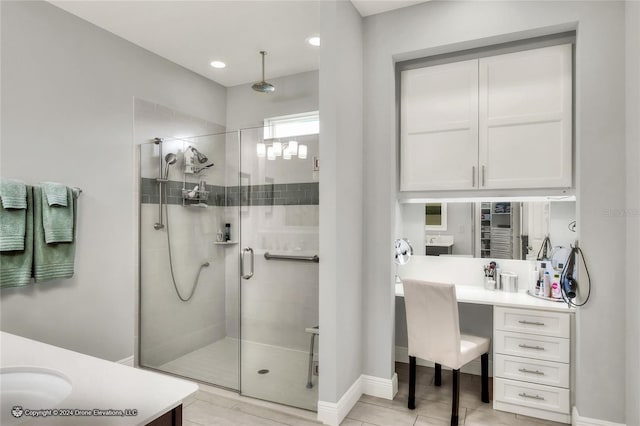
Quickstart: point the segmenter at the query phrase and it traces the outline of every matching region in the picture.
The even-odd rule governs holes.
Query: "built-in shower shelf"
[[[217,241],[213,243],[216,245],[234,245],[239,243],[236,241],[229,241],[219,242]]]

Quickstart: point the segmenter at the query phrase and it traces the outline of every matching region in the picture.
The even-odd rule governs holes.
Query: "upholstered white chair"
[[[409,279],[404,279],[403,283],[408,335],[408,349],[410,364],[409,397],[408,409],[415,409],[416,357],[435,363],[435,386],[441,386],[441,365],[453,369],[453,389],[451,425],[458,425],[459,393],[459,371],[461,367],[480,356],[481,358],[481,401],[489,403],[488,380],[488,355],[490,340],[487,338],[460,334],[458,306],[456,297],[455,284],[435,283]]]

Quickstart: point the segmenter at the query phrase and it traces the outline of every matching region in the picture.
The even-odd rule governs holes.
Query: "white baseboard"
[[[577,408],[574,405],[572,415],[572,425],[575,426],[626,426],[625,424],[612,422],[607,421],[603,420],[581,417],[578,412]]]
[[[337,403],[318,401],[317,419],[323,423],[332,426],[339,426],[342,421],[355,405],[362,395],[363,381],[361,375],[351,386],[339,400]]]
[[[392,400],[398,391],[398,378],[396,372],[391,379],[385,379],[373,376],[363,375],[360,378],[362,382],[362,393],[368,395],[385,399]]]
[[[476,375],[481,375],[481,362],[479,357],[464,366],[459,370],[463,373],[471,374]],[[408,363],[409,358],[408,353],[408,348],[399,346],[395,346],[395,358],[396,362]],[[434,363],[429,361],[423,360],[417,357],[417,365],[429,367],[434,368]],[[489,363],[489,376],[492,377],[493,375],[492,360],[490,356]],[[447,368],[443,366],[443,369],[449,369]]]
[[[115,362],[117,362],[117,363],[132,367],[134,367],[134,357],[133,355]]]
[[[373,376],[361,375],[344,394],[337,403],[319,401],[318,406],[317,419],[323,423],[332,426],[338,426],[352,409],[363,394],[377,397],[392,400],[398,391],[398,382],[397,373],[390,379],[385,379]]]

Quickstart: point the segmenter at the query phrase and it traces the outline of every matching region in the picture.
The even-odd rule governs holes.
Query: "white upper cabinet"
[[[544,188],[566,188],[572,185],[572,45],[559,45],[514,53],[403,71],[401,75],[401,191]]]
[[[472,60],[405,71],[401,73],[401,191],[468,189],[476,185],[478,125],[478,60]]]
[[[571,44],[548,47],[479,59],[479,159],[481,188],[537,188],[570,187],[572,182],[572,53]]]

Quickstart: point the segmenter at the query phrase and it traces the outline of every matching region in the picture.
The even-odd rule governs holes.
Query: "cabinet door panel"
[[[477,85],[477,60],[473,60],[404,71],[401,75],[401,190],[471,189],[477,180],[473,173],[477,173],[477,124],[478,120]]]
[[[535,187],[553,187],[564,181],[564,162],[572,160],[565,158],[562,149],[558,149],[558,143],[562,139],[563,127],[561,122],[555,121],[534,123],[521,123],[512,125],[491,127],[487,129],[485,179],[485,186],[505,188],[512,187],[522,188]],[[565,186],[570,186],[570,181],[566,181]]]
[[[475,169],[474,160],[464,161],[469,155],[470,148],[468,144],[470,129],[457,131],[410,134],[404,138],[405,143],[402,148],[403,164],[402,172],[403,180],[402,190],[451,189],[471,188],[472,182],[476,179],[471,177]]]
[[[572,181],[572,69],[571,45],[560,45],[479,59],[479,165],[484,171],[481,181],[481,188],[571,187]]]

